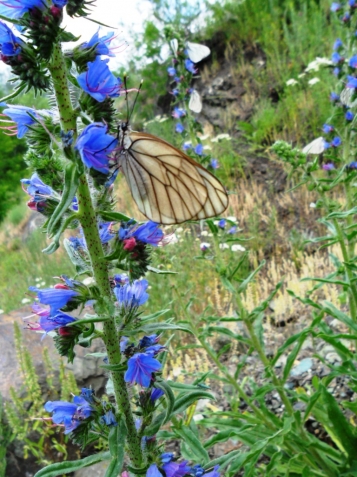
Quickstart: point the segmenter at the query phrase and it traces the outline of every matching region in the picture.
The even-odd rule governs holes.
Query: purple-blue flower
[[[5,109],[3,111],[3,115],[7,116],[16,123],[16,132],[12,126],[5,128],[17,133],[17,137],[21,138],[25,135],[28,130],[28,126],[32,125],[35,121],[28,113],[35,117],[37,116],[37,112],[33,109],[25,106],[15,105],[10,105]]]
[[[348,75],[347,78],[348,80],[346,86],[347,88],[356,89],[357,87],[357,78],[353,76]]]
[[[203,467],[199,465],[196,465],[192,467],[191,472],[192,473],[194,477],[202,477],[204,475],[205,471]]]
[[[332,163],[325,163],[327,164],[323,164],[322,169],[327,171],[334,170],[335,168],[334,164]]]
[[[179,92],[178,88],[174,88],[172,91],[172,93],[174,96],[178,96]]]
[[[39,178],[37,173],[34,173],[31,177],[30,179],[21,179],[21,183],[28,186],[26,190],[27,193],[32,196],[36,198],[36,196],[42,196],[39,198],[43,199],[43,196],[51,196],[53,193],[53,189],[50,187],[44,184],[42,180]]]
[[[340,98],[338,94],[334,92],[333,91],[330,95],[330,98],[331,102],[335,102],[339,101]]]
[[[187,460],[180,463],[171,461],[171,462],[167,463],[162,466],[163,470],[165,471],[166,477],[183,477],[189,473],[191,469],[187,464]]]
[[[154,388],[151,393],[150,398],[151,401],[154,402],[160,398],[164,395],[164,391],[160,389]]]
[[[156,464],[151,464],[146,473],[146,477],[163,477]]]
[[[343,43],[341,39],[339,38],[337,38],[334,43],[333,48],[333,50],[337,50],[341,48],[343,45]]]
[[[51,310],[47,308],[42,307],[36,303],[32,305],[33,313],[40,317],[38,323],[28,323],[29,329],[37,331],[43,331],[46,333],[64,327],[68,324],[76,321],[76,319],[58,310]]]
[[[149,387],[152,379],[152,374],[159,371],[162,366],[160,362],[150,355],[145,353],[138,353],[131,357],[128,361],[128,369],[125,374],[124,378],[126,382],[130,382],[132,384],[136,383],[144,387]]]
[[[98,227],[100,239],[103,244],[108,243],[115,236],[113,232],[112,231],[112,222],[103,222],[98,224]]]
[[[354,115],[351,111],[347,111],[345,114],[345,119],[348,121],[352,121],[354,119]]]
[[[147,336],[145,336],[139,340],[139,347],[142,348],[146,348],[153,345],[157,344],[160,338],[155,334]]]
[[[94,47],[96,44],[95,50],[96,55],[104,55],[114,57],[115,55],[108,46],[112,40],[115,32],[110,32],[104,36],[99,38],[99,29],[92,37],[89,41],[84,43],[80,45],[81,49],[90,48]]]
[[[357,3],[356,0],[348,0],[348,5],[349,3],[350,8],[352,8],[352,9],[357,7]]]
[[[184,62],[186,70],[193,74],[197,73],[197,69],[195,67],[194,63],[189,59],[185,59],[185,62]]]
[[[167,68],[167,72],[170,77],[174,77],[176,74],[176,69],[173,67],[171,66]]]
[[[340,138],[336,136],[336,138],[335,136],[331,142],[331,146],[333,147],[337,147],[340,146],[342,142]]]
[[[109,171],[109,155],[115,150],[118,140],[106,132],[108,131],[107,126],[101,123],[93,123],[86,127],[79,136],[76,142],[75,148],[79,153],[83,162],[87,167],[92,168],[102,173],[107,174]]]
[[[118,423],[117,422],[114,414],[112,410],[108,410],[102,417],[101,415],[100,421],[101,423],[106,425],[109,427],[113,426],[117,426]]]
[[[51,310],[58,310],[67,305],[68,302],[74,297],[80,295],[76,291],[68,289],[59,288],[55,288],[39,289],[33,286],[28,289],[33,292],[37,292],[37,295],[41,304],[48,305],[51,307]]]
[[[335,77],[336,75],[336,77],[340,74],[341,70],[340,68],[336,67],[333,69],[333,73]]]
[[[336,2],[334,2],[332,3],[330,8],[331,12],[336,12],[340,10],[341,8],[341,4]]]
[[[0,2],[0,14],[8,18],[15,19],[21,18],[25,13],[34,8],[43,9],[44,5],[43,0],[4,0]]]
[[[352,162],[348,165],[349,170],[350,169],[357,169],[357,161],[354,161]]]
[[[323,146],[325,150],[330,148],[331,146],[331,144],[325,140],[323,140]]]
[[[20,45],[24,42],[20,38],[16,37],[10,28],[4,23],[0,21],[0,49],[3,55],[7,56],[11,56],[19,54],[21,50]]]
[[[139,226],[137,225],[129,226],[129,223],[125,224],[122,224],[118,232],[120,240],[127,240],[133,238],[141,242],[154,246],[158,246],[162,240],[164,236],[163,232],[160,228],[159,224],[149,221]]]
[[[342,21],[345,23],[349,22],[351,18],[351,16],[349,12],[345,12],[342,18]]]
[[[218,223],[219,224],[217,224],[219,228],[224,229],[226,225],[226,221],[225,219],[221,219]]]
[[[177,133],[181,133],[185,130],[184,126],[180,123],[177,123],[175,129],[175,130]]]
[[[194,151],[196,154],[201,156],[203,153],[204,148],[202,144],[197,144],[194,149]]]
[[[338,52],[334,52],[331,57],[332,62],[337,65],[338,64],[344,61],[344,60],[340,55]]]
[[[110,70],[107,64],[109,59],[102,60],[98,55],[93,62],[87,62],[88,70],[80,74],[77,78],[77,80],[81,88],[92,97],[99,102],[103,102],[108,97],[118,97],[120,94],[121,80],[115,76]]]
[[[53,4],[58,7],[61,8],[62,8],[67,5],[68,1],[69,0],[53,0]]]
[[[192,149],[192,144],[187,142],[185,142],[182,147],[183,150],[186,151]]]
[[[328,124],[325,123],[322,128],[323,132],[326,134],[328,134],[334,130],[334,127],[332,125]]]
[[[217,159],[213,158],[210,160],[210,164],[209,164],[212,169],[218,169],[219,167],[219,163]]]
[[[120,308],[125,309],[129,311],[142,305],[148,300],[149,296],[146,292],[148,285],[147,280],[144,279],[140,280],[136,280],[132,283],[127,283],[123,285],[118,285],[114,287],[114,293],[117,299]]]
[[[114,276],[114,280],[117,286],[118,285],[123,285],[129,283],[129,277],[125,274],[117,274],[115,275]]]
[[[219,469],[219,465],[216,465],[212,471],[204,474],[204,477],[220,477],[220,473],[218,469]]]
[[[351,57],[348,63],[349,66],[353,68],[357,68],[357,55],[355,55]]]
[[[178,119],[186,115],[186,111],[183,109],[176,106],[175,105],[172,115],[175,119]]]
[[[53,413],[52,417],[52,421],[56,424],[64,425],[65,429],[65,435],[71,432],[79,426],[83,420],[87,419],[91,414],[93,410],[89,403],[83,398],[79,396],[74,396],[72,403],[64,401],[47,401],[44,407],[46,411]]]

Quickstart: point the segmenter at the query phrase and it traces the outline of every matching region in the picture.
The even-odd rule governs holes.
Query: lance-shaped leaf
[[[34,475],[36,477],[55,477],[74,472],[85,467],[87,467],[102,461],[110,459],[110,452],[104,452],[93,455],[74,461],[66,461],[52,464],[42,469]]]

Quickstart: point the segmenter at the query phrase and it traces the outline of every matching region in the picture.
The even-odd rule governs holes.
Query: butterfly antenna
[[[124,84],[125,92],[125,97],[127,112],[127,119],[126,124],[130,123],[129,122],[130,115],[129,111],[128,98],[127,78],[127,74],[125,72],[124,74],[123,80]]]
[[[143,83],[143,80],[141,80],[139,87],[137,91],[136,97],[135,97],[131,111],[131,112],[128,118],[127,124],[129,124],[129,122],[133,114],[138,97],[140,93],[141,88]]]

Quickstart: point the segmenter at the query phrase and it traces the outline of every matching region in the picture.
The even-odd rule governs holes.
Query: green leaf
[[[154,267],[150,266],[147,266],[147,270],[157,274],[178,274],[178,272],[171,271],[158,269]]]
[[[101,210],[97,212],[102,218],[104,220],[112,222],[126,222],[130,220],[133,225],[137,222],[134,219],[130,218],[130,217],[118,212],[109,212]]]
[[[134,330],[129,330],[127,331],[125,330],[126,335],[130,335],[137,334],[138,331],[142,331],[142,332],[150,334],[151,333],[158,333],[161,331],[174,330],[178,330],[185,331],[192,334],[192,333],[191,329],[185,326],[172,324],[168,323],[153,323],[151,324],[144,324]]]
[[[162,310],[161,310],[152,314],[144,316],[141,317],[141,323],[154,320],[172,310],[168,309],[164,309]]]
[[[197,400],[202,399],[208,399],[215,400],[215,397],[211,394],[207,392],[199,390],[188,393],[183,396],[176,399],[173,411],[174,414],[182,412],[186,410],[189,406],[197,401]]]
[[[239,293],[243,293],[246,289],[250,282],[252,282],[254,278],[265,265],[266,261],[264,259],[259,266],[242,282],[238,288],[237,292]]]
[[[104,477],[117,477],[121,473],[124,461],[125,449],[125,442],[127,431],[125,423],[123,416],[122,416],[117,426],[113,429],[111,429],[109,436],[109,446],[110,452],[113,458],[109,465]]]
[[[298,340],[303,336],[307,336],[309,334],[309,330],[303,330],[303,331],[289,337],[282,346],[278,349],[277,353],[273,359],[271,364],[275,364],[279,358],[289,346]]]
[[[328,416],[331,423],[330,436],[339,442],[345,450],[351,460],[356,458],[357,438],[354,428],[345,417],[339,405],[334,397],[321,385],[322,398],[327,410]]]
[[[42,469],[36,473],[34,477],[55,477],[60,476],[63,474],[68,474],[85,467],[87,467],[102,461],[110,459],[110,452],[108,451],[89,456],[84,458],[76,461],[66,461],[52,464]]]
[[[348,217],[348,216],[357,214],[357,206],[344,212],[333,212],[329,214],[326,218],[327,219],[339,219]]]
[[[183,427],[179,429],[175,429],[175,433],[179,435],[189,447],[192,452],[196,455],[198,461],[206,464],[209,460],[209,456],[207,451],[202,445],[200,441],[192,431],[189,427]]]
[[[64,187],[62,195],[61,200],[54,211],[49,221],[47,228],[47,233],[49,237],[51,237],[58,222],[63,216],[71,205],[74,197],[76,193],[78,187],[80,174],[75,163],[68,163],[65,169],[64,183]]]
[[[62,42],[67,42],[78,41],[80,38],[80,36],[75,36],[71,33],[67,31],[63,30],[62,30],[59,37],[59,41]]]
[[[337,285],[350,286],[349,282],[344,281],[340,280],[329,279],[319,278],[310,277],[306,277],[300,280],[301,282],[306,281],[314,281],[322,283],[337,284]]]
[[[172,390],[167,382],[159,379],[158,378],[155,382],[155,387],[160,389],[164,392],[167,399],[167,404],[166,415],[164,421],[161,423],[163,424],[167,423],[169,421],[173,411],[175,402],[175,398],[174,394]]]
[[[305,340],[307,335],[303,334],[301,334],[295,346],[289,355],[286,362],[283,373],[283,381],[285,382],[288,377],[295,360]]]
[[[21,94],[21,92],[25,89],[26,85],[27,84],[23,83],[21,85],[10,94],[0,99],[0,102],[5,102],[16,97]],[[1,16],[0,14],[0,18],[4,18]]]
[[[357,331],[357,323],[356,323],[346,314],[340,310],[331,303],[327,301],[325,301],[324,300],[322,309],[327,313],[348,326],[355,331]]]

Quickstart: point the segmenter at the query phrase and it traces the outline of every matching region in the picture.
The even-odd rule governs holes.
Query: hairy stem
[[[107,263],[104,259],[104,254],[98,230],[96,213],[92,201],[86,174],[82,174],[77,192],[79,208],[77,216],[81,224],[91,262],[94,277],[104,304],[110,305],[113,301],[108,272]],[[60,45],[56,45],[49,69],[52,75],[54,88],[60,115],[61,126],[64,131],[74,130],[76,136],[76,115],[71,102],[66,73],[66,66]],[[130,460],[135,467],[140,467],[144,461],[140,443],[140,439],[136,430],[127,388],[122,371],[111,370],[116,400],[120,412],[124,415],[127,429],[127,444]],[[119,365],[122,358],[120,350],[119,341],[113,317],[103,322],[103,338],[108,354],[109,365]]]

